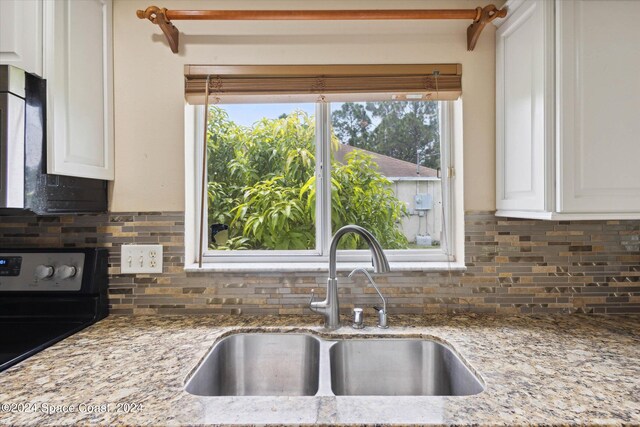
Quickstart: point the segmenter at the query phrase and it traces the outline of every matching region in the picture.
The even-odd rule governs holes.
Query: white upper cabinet
[[[113,108],[112,93],[112,5],[110,0],[57,0],[44,2],[44,72],[48,87],[47,113],[48,121],[48,172],[54,174],[112,180],[114,176]]]
[[[558,211],[570,213],[589,212],[640,212],[640,1],[589,0],[585,1],[558,1],[557,6],[558,44],[557,61],[558,83],[557,93],[558,107],[558,123],[557,134],[559,170]]]
[[[501,25],[497,32],[497,65],[496,69],[497,83],[497,122],[496,131],[498,172],[497,177],[497,209],[536,211],[546,211],[545,188],[545,155],[547,151],[545,145],[546,113],[551,106],[546,104],[549,100],[545,93],[547,80],[553,77],[547,72],[548,46],[549,38],[544,39],[549,26],[545,26],[545,20],[553,9],[548,1],[540,0],[526,2],[510,15],[508,20]]]
[[[640,2],[616,0],[521,0],[507,2],[509,15],[498,23],[496,55],[497,161],[496,179],[497,215],[546,219],[617,219],[640,218],[640,83],[640,28],[635,21],[640,17]]]
[[[39,76],[43,75],[43,41],[42,36],[43,14],[43,5],[42,0],[0,0],[0,64],[12,65]]]

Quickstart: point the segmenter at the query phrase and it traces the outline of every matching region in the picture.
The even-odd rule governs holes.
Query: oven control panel
[[[20,253],[0,253],[0,292],[7,291],[77,291],[81,290],[85,254],[68,252],[62,253]]]

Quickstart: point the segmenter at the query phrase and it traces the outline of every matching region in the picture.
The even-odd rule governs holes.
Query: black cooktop
[[[77,249],[0,249],[0,372],[107,316],[108,312],[107,291],[108,282],[107,273],[108,255],[106,249]]]
[[[0,337],[2,337],[2,344],[0,348],[0,371],[5,369],[82,329],[88,325],[81,321],[59,322],[53,323],[49,321],[33,321],[27,320],[19,322],[0,322]]]

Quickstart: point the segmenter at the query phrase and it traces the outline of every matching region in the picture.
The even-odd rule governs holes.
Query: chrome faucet
[[[358,267],[351,272],[347,277],[352,278],[356,273],[361,272],[365,275],[371,284],[375,289],[381,299],[383,304],[382,308],[374,307],[378,312],[378,327],[384,329],[388,328],[387,317],[386,299],[382,294],[374,280],[368,271],[362,267]]]
[[[325,300],[321,301],[314,301],[314,293],[313,289],[309,304],[309,308],[313,311],[324,315],[325,319],[325,328],[332,330],[340,327],[339,308],[337,284],[338,284],[336,267],[337,247],[340,239],[346,234],[351,232],[359,235],[365,240],[368,245],[372,255],[372,260],[375,273],[382,273],[390,271],[389,263],[380,244],[371,233],[362,227],[355,225],[348,225],[341,228],[336,232],[331,241],[329,257],[329,276],[327,282],[327,292]]]

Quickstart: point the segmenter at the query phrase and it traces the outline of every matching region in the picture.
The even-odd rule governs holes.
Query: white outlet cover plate
[[[162,261],[163,257],[163,245],[121,245],[121,274],[152,273],[162,273],[163,265]]]

